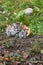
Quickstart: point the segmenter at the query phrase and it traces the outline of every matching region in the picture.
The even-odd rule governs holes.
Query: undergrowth
[[[32,34],[43,34],[43,0],[0,0],[0,29],[5,29],[7,25],[13,23],[13,22],[17,22],[18,21],[23,22],[23,24],[28,25],[28,28],[29,26],[32,32]],[[23,9],[27,8],[29,7],[33,8],[34,11],[32,15],[28,16],[25,15],[22,10],[25,10]],[[15,11],[17,14],[15,16]]]

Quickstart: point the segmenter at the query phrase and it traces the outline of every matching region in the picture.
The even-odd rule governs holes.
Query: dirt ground
[[[43,65],[43,62],[39,62],[40,63],[36,62],[37,61],[37,59],[35,61],[32,62],[32,64],[29,61],[30,58],[32,58],[32,56],[31,55],[29,55],[30,50],[32,49],[34,43],[35,44],[36,43],[36,40],[40,46],[41,49],[43,49],[43,35],[33,35],[33,36],[30,36],[28,38],[25,39],[20,39],[15,37],[7,37],[7,35],[5,33],[0,32],[0,45],[3,45],[4,44],[5,45],[5,48],[1,49],[0,51],[4,51],[6,49],[7,51],[12,52],[15,54],[17,53],[17,54],[20,54],[18,56],[21,55],[23,57],[23,61],[21,61],[21,63],[18,62],[16,62],[17,60],[15,61],[16,63],[13,64],[6,64],[6,65]],[[42,57],[41,59],[39,59],[38,61],[43,61],[43,55],[40,55],[40,53],[38,53],[38,55],[36,54],[36,56],[40,58],[40,56]],[[10,42],[12,46],[9,47],[6,47],[7,44],[9,45]],[[30,64],[28,64],[29,62]],[[23,55],[23,54],[25,54]],[[35,58],[35,56],[34,57]],[[36,62],[36,63],[35,63]],[[1,65],[1,64],[0,65]]]

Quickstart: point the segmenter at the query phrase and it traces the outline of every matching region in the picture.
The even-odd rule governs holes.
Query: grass
[[[0,15],[0,29],[5,29],[7,25],[14,22],[18,21],[22,22],[21,21],[25,24],[29,26],[31,28],[32,34],[43,34],[43,0],[11,0],[13,1],[9,0],[0,0],[0,10],[2,13]],[[28,8],[26,7],[32,7],[34,11],[32,15],[28,16],[27,16],[22,12],[19,11],[26,9],[24,8]],[[15,11],[17,14],[16,16],[14,13]]]

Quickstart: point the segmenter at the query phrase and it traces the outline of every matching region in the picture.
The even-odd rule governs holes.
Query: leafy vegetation
[[[41,50],[40,46],[38,42],[35,42],[32,47],[32,50],[30,52],[31,55],[33,55],[40,52]]]
[[[6,26],[11,23],[19,21],[22,22],[27,25],[31,28],[32,34],[43,34],[43,0],[11,0],[13,1],[9,0],[0,0],[0,29],[5,29]],[[25,10],[23,9],[27,8],[29,7],[33,8],[34,11],[32,15],[28,16],[25,15],[22,10]],[[15,16],[15,11],[17,14]]]

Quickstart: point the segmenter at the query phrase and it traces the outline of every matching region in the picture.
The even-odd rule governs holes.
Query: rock
[[[26,8],[24,11],[25,14],[28,15],[32,14],[33,13],[33,9],[31,8]]]

